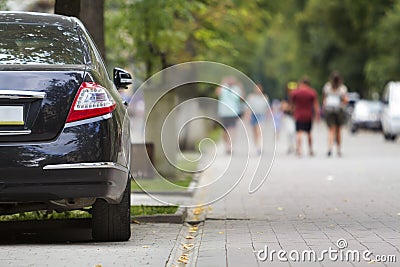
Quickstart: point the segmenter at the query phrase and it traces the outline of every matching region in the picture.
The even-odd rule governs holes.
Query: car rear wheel
[[[119,204],[111,204],[107,203],[104,199],[97,199],[93,206],[92,215],[92,236],[95,240],[100,241],[128,241],[131,235],[130,222],[130,195],[131,191],[130,186],[130,181],[129,179],[124,192],[122,200]]]
[[[385,140],[390,141],[395,141],[397,137],[397,135],[386,133],[384,133],[384,136]]]
[[[351,128],[351,133],[353,134],[357,133],[358,129],[358,127],[354,125],[352,125]]]

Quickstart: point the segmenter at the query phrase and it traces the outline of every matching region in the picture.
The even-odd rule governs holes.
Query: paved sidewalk
[[[86,266],[90,267],[101,266],[125,266],[129,267],[136,266],[164,266],[170,255],[172,249],[178,238],[182,225],[176,224],[156,224],[149,223],[145,224],[132,224],[132,238],[127,242],[111,243],[95,243],[90,240],[91,236],[91,229],[70,229],[62,228],[51,231],[45,229],[38,233],[33,233],[27,234],[13,242],[8,241],[4,241],[4,232],[0,244],[0,266],[68,266]],[[62,235],[58,239],[57,235]],[[64,240],[70,240],[68,243]]]
[[[230,193],[205,208],[191,210],[190,221],[196,225],[164,224],[132,224],[132,240],[121,243],[95,243],[91,241],[89,229],[68,230],[64,227],[57,230],[45,228],[39,236],[30,232],[15,241],[0,240],[0,266],[156,266],[199,267],[248,266],[400,266],[400,197],[399,160],[400,143],[386,143],[380,134],[362,132],[355,136],[344,135],[345,146],[343,158],[329,158],[325,157],[326,131],[323,125],[315,128],[315,157],[304,156],[300,158],[285,153],[284,136],[279,140],[276,159],[266,183],[254,194],[248,194],[248,188],[253,172],[257,167],[256,157],[252,155],[242,179]],[[277,253],[264,261],[257,259],[258,251],[303,251],[312,250],[318,253],[329,248],[336,249],[338,239],[344,239],[347,244],[344,250],[371,251],[374,257],[380,255],[395,255],[398,259],[395,263],[331,261],[327,258],[320,262],[282,262],[277,259]],[[231,185],[242,171],[247,158],[239,146],[231,160],[226,156],[217,157],[212,167],[202,175],[200,187],[212,182],[222,173],[215,186],[198,188],[194,200],[198,204],[203,203],[208,199],[216,199],[226,193],[226,185]],[[268,168],[268,159],[261,160],[261,166]],[[239,133],[237,138],[244,138]]]
[[[248,194],[248,187],[251,177],[251,171],[258,166],[255,160],[250,160],[248,170],[239,184],[231,193],[205,210],[208,219],[204,223],[199,252],[195,266],[355,266],[398,266],[400,261],[400,202],[399,155],[400,143],[386,143],[380,134],[362,132],[356,136],[350,136],[345,132],[344,156],[329,158],[325,157],[326,141],[326,131],[322,124],[315,128],[315,157],[304,156],[300,159],[292,155],[286,155],[283,141],[279,139],[277,155],[271,174],[261,189],[254,194]],[[271,262],[269,258],[264,262],[257,259],[255,252],[265,249],[290,251],[295,249],[300,251],[313,250],[318,253],[329,248],[338,249],[337,244],[338,239],[344,239],[347,244],[343,251],[352,250],[364,251],[369,249],[373,254],[371,259],[379,255],[397,257],[397,263],[386,263],[359,261],[332,261],[326,258],[321,262],[281,262],[276,258]],[[205,184],[213,180],[216,174],[224,173],[220,179],[231,179],[242,170],[235,169],[246,159],[238,149],[227,170],[223,171],[229,162],[229,157],[219,158],[209,170],[205,173],[201,182]],[[200,203],[204,194],[219,196],[225,188],[215,187],[207,192],[198,191],[197,197]]]

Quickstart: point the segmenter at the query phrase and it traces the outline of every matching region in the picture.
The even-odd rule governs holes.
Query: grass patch
[[[0,222],[9,221],[20,221],[41,220],[64,219],[74,219],[87,218],[91,218],[91,214],[87,211],[79,210],[72,210],[74,211],[69,211],[61,212],[59,213],[54,211],[50,212],[46,211],[39,211],[25,212],[8,215],[1,215],[0,218]]]
[[[131,206],[131,216],[145,216],[150,215],[169,214],[175,214],[178,208],[178,206],[145,206],[142,205],[138,206]]]
[[[54,211],[50,212],[46,211],[38,211],[26,212],[18,213],[10,215],[0,215],[0,222],[19,221],[41,221],[46,220],[69,219],[88,219],[92,218],[91,214],[87,211],[83,210],[74,210],[72,211],[67,211],[58,213]],[[138,206],[131,206],[131,216],[144,216],[148,215],[169,214],[174,214],[177,210],[179,206],[145,206],[142,205]]]

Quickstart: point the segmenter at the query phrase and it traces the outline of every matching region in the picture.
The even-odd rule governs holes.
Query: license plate
[[[0,125],[24,125],[24,107],[22,106],[0,106]]]

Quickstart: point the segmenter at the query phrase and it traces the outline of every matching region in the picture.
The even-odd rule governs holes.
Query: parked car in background
[[[363,129],[380,130],[381,128],[381,116],[383,105],[380,101],[362,100],[358,100],[355,104],[351,117],[350,122],[350,128],[352,133],[356,133],[359,129]]]
[[[351,115],[354,109],[356,103],[360,100],[360,96],[359,93],[355,92],[348,92],[348,102],[346,107],[346,111],[349,117],[351,117]]]
[[[383,133],[385,140],[395,141],[397,137],[400,133],[400,81],[395,82],[393,81],[387,84],[384,91],[383,100],[384,106],[381,118],[382,122]]]
[[[37,13],[0,12],[0,214],[39,210],[49,210],[62,211],[92,207],[92,235],[96,240],[107,241],[122,241],[130,239],[130,176],[129,172],[130,146],[129,120],[126,114],[126,107],[117,89],[124,88],[132,82],[130,74],[121,69],[114,69],[114,78],[110,79],[102,59],[87,31],[77,18]]]

